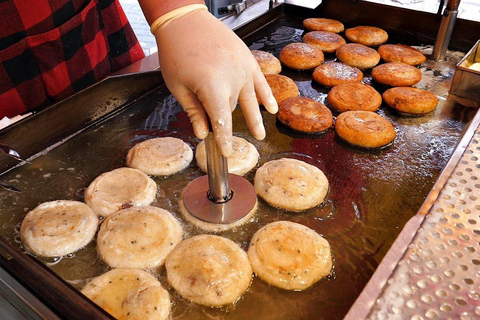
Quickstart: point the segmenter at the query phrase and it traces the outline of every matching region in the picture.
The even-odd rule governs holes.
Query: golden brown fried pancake
[[[382,44],[388,40],[388,35],[386,31],[380,28],[371,26],[359,26],[345,30],[345,34],[348,40],[352,42],[359,43],[368,46],[377,46]]]
[[[333,87],[340,84],[344,83],[359,82],[363,80],[363,74],[358,68],[350,66],[346,64],[338,62],[330,62],[321,65],[316,68],[313,73],[313,79],[317,82],[325,86],[329,87]]]
[[[336,120],[335,129],[338,135],[343,139],[353,145],[368,148],[376,148],[384,146],[392,142],[396,135],[394,127],[388,120],[373,112],[367,111],[347,111],[339,115]]]
[[[362,83],[344,83],[346,84],[341,84],[332,88],[329,93],[327,99],[331,106],[340,112],[360,110],[367,111],[376,111],[380,106],[382,102],[382,96],[372,87]]]
[[[422,78],[422,74],[420,70],[412,66],[403,63],[397,62],[390,62],[378,66],[373,69],[371,74],[373,79],[377,82],[382,84],[394,87],[404,87],[411,86],[419,82]]]
[[[279,105],[282,101],[291,97],[295,97],[299,95],[299,90],[296,84],[292,79],[282,75],[264,75],[272,91],[273,95]],[[257,99],[260,104],[262,102]]]
[[[288,67],[297,70],[306,70],[314,68],[323,63],[324,59],[323,52],[318,48],[314,46],[304,43],[290,43],[283,48],[280,53],[279,57],[281,62]]]
[[[377,51],[364,45],[360,44],[352,43],[344,45],[337,49],[336,54],[337,58],[342,62],[355,67],[362,69],[366,69],[371,68],[377,65],[380,60],[380,56]]]
[[[387,44],[379,47],[378,52],[383,60],[387,62],[400,62],[405,63],[411,65],[417,65],[423,63],[427,58],[418,50],[409,46],[401,44]]]
[[[281,71],[281,64],[279,60],[272,54],[271,53],[259,50],[251,50],[251,52],[254,57],[259,65],[261,70],[264,75],[269,74],[279,74]]]
[[[426,114],[434,110],[438,103],[438,99],[432,92],[410,87],[398,87],[394,88],[391,88],[385,91],[382,96],[386,104],[395,109],[401,112],[420,115]]]
[[[325,31],[337,33],[344,31],[344,25],[339,21],[331,19],[323,18],[308,18],[303,21],[303,25],[306,29],[316,31]]]
[[[324,52],[331,53],[335,52],[338,48],[347,43],[341,36],[335,33],[323,31],[312,31],[308,33],[303,37],[303,42],[317,47]]]
[[[279,110],[277,114],[277,118],[286,125],[295,130],[310,133],[321,132],[330,128],[333,123],[333,117],[331,111],[323,104],[312,99],[304,97],[294,97],[283,101],[279,106]]]

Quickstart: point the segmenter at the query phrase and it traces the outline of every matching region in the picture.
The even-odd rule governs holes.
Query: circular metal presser
[[[221,153],[214,140],[213,133],[210,132],[205,141],[207,160],[207,175],[197,178],[187,185],[183,193],[183,203],[186,210],[194,217],[205,222],[219,224],[229,224],[239,220],[244,217],[255,208],[257,199],[255,190],[248,180],[238,175],[228,173],[227,159]]]

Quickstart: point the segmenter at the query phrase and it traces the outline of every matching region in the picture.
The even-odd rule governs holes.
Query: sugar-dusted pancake
[[[281,64],[279,60],[272,54],[271,53],[259,50],[251,50],[252,54],[255,58],[260,67],[261,70],[263,74],[279,74],[281,71]]]
[[[282,63],[288,67],[292,69],[299,70],[305,70],[312,69],[322,64],[324,60],[324,56],[322,50],[321,50],[315,46],[310,45],[306,43],[290,43],[281,50],[279,58]]]
[[[303,38],[303,42],[317,47],[325,53],[332,53],[336,51],[336,50],[347,42],[338,34],[332,32],[320,31],[311,31],[306,34]]]
[[[364,45],[355,43],[349,43],[342,46],[336,51],[336,55],[338,59],[342,62],[351,66],[356,67],[360,69],[368,69],[373,67],[377,65],[380,60],[380,56],[376,50],[368,47]]]
[[[353,67],[341,62],[329,62],[319,66],[314,70],[313,75],[313,79],[320,84],[329,87],[333,87],[344,83],[361,82],[363,78],[363,73],[357,67]]]

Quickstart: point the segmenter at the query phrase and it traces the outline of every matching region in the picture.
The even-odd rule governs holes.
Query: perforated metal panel
[[[426,217],[405,254],[398,264],[371,310],[368,319],[456,319],[467,320],[480,319],[480,131],[478,127],[471,140]]]

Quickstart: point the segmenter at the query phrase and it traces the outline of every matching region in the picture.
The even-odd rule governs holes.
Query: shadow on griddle
[[[312,77],[313,69],[303,70],[297,70],[289,68],[282,64],[282,70],[281,75],[287,76],[288,77],[295,81],[307,81],[312,79]]]
[[[341,138],[336,134],[334,140],[340,145],[346,149],[348,149],[356,152],[357,153],[367,154],[372,155],[379,155],[387,151],[392,147],[395,142],[395,140],[394,140],[390,143],[384,146],[377,148],[369,148],[357,146],[349,143]]]
[[[298,138],[302,139],[307,138],[317,138],[325,135],[331,128],[328,128],[328,129],[321,132],[313,133],[309,133],[295,130],[280,122],[277,118],[275,124],[279,132],[292,138]]]

